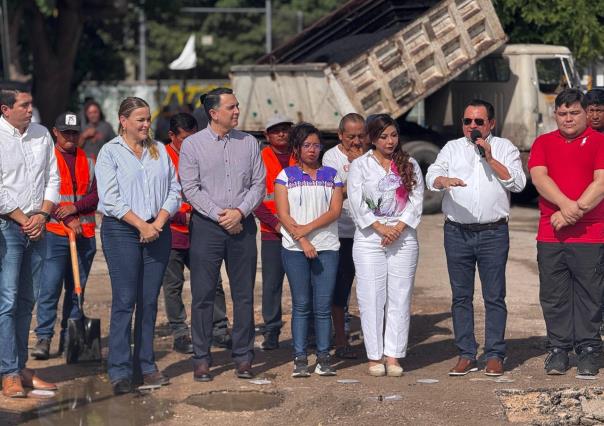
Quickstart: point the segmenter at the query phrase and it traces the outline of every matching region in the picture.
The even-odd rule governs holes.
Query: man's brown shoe
[[[449,372],[449,376],[464,376],[470,372],[474,372],[478,370],[477,365],[475,360],[467,359],[469,358],[459,357],[457,363]]]
[[[201,362],[194,365],[194,380],[200,382],[208,382],[214,380],[209,370],[209,364],[205,362]]]
[[[21,382],[21,377],[18,375],[6,375],[2,377],[2,394],[7,397],[14,398],[23,398],[27,396]]]
[[[491,358],[487,359],[485,371],[486,376],[502,376],[504,373],[503,361],[499,358],[494,357],[496,358]]]
[[[252,366],[250,362],[244,362],[237,364],[235,370],[235,374],[238,378],[243,379],[252,379],[253,375],[252,370],[251,371]]]
[[[21,369],[20,375],[23,386],[39,390],[57,390],[57,386],[55,384],[44,381],[37,376],[34,371],[28,368]]]

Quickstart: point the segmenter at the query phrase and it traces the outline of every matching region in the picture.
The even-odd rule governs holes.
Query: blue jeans
[[[110,276],[112,291],[112,302],[109,338],[108,373],[112,383],[125,379],[131,380],[141,374],[145,375],[157,371],[153,347],[154,331],[157,312],[157,303],[162,281],[170,253],[171,241],[171,232],[169,226],[164,227],[158,239],[150,243],[144,244],[139,242],[139,232],[133,227],[124,222],[104,215],[101,230],[101,240]],[[134,354],[130,351],[132,319],[135,308],[134,345]]]
[[[487,358],[504,358],[506,350],[505,337],[505,330],[507,318],[507,310],[505,301],[506,289],[505,271],[509,248],[508,224],[500,224],[494,229],[478,231],[470,231],[446,222],[444,228],[444,244],[452,293],[452,317],[456,344],[461,356],[472,360],[476,358],[478,345],[474,333],[474,317],[473,304],[475,271],[478,267],[486,313],[485,318],[485,344],[484,351]]]
[[[28,356],[28,339],[34,301],[34,284],[39,278],[44,261],[46,244],[45,238],[33,243],[22,231],[18,224],[10,220],[0,219],[0,375],[12,375],[16,374],[25,367]]]
[[[308,259],[303,252],[283,249],[282,254],[283,265],[289,281],[292,300],[292,331],[294,350],[294,357],[307,356],[307,334],[314,306],[314,318],[317,352],[317,356],[322,356],[329,353],[331,333],[331,309],[338,265],[338,251],[327,250],[318,252],[318,258]]]
[[[68,237],[48,232],[46,236],[47,250],[40,281],[34,282],[34,291],[37,303],[37,326],[35,330],[38,339],[51,339],[54,334],[54,327],[57,316],[57,307],[63,285],[65,289],[62,312],[61,329],[61,335],[63,335],[67,326],[67,319],[80,319],[82,314],[79,309],[77,297],[74,291],[74,283]],[[81,287],[85,287],[96,251],[96,237],[89,238],[79,237],[76,241],[78,256],[79,271]]]

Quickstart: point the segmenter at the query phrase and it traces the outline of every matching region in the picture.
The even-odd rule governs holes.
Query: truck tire
[[[403,147],[419,164],[425,181],[425,177],[429,166],[435,161],[440,149],[440,148],[431,142],[423,141],[409,141],[404,144]],[[436,192],[430,191],[426,188],[424,192],[423,213],[426,214],[435,214],[441,212],[441,205],[443,196],[443,192]]]

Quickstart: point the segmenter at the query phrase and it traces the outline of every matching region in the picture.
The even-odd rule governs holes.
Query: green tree
[[[604,0],[494,0],[495,6],[505,31],[512,43],[538,43],[562,45],[569,47],[580,65],[586,65],[595,60],[601,59],[604,55]]]

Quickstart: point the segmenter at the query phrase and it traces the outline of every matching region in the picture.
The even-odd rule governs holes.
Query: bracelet
[[[44,211],[40,211],[35,214],[37,214],[42,215],[45,219],[46,222],[49,222],[51,217],[50,218],[50,214]]]

